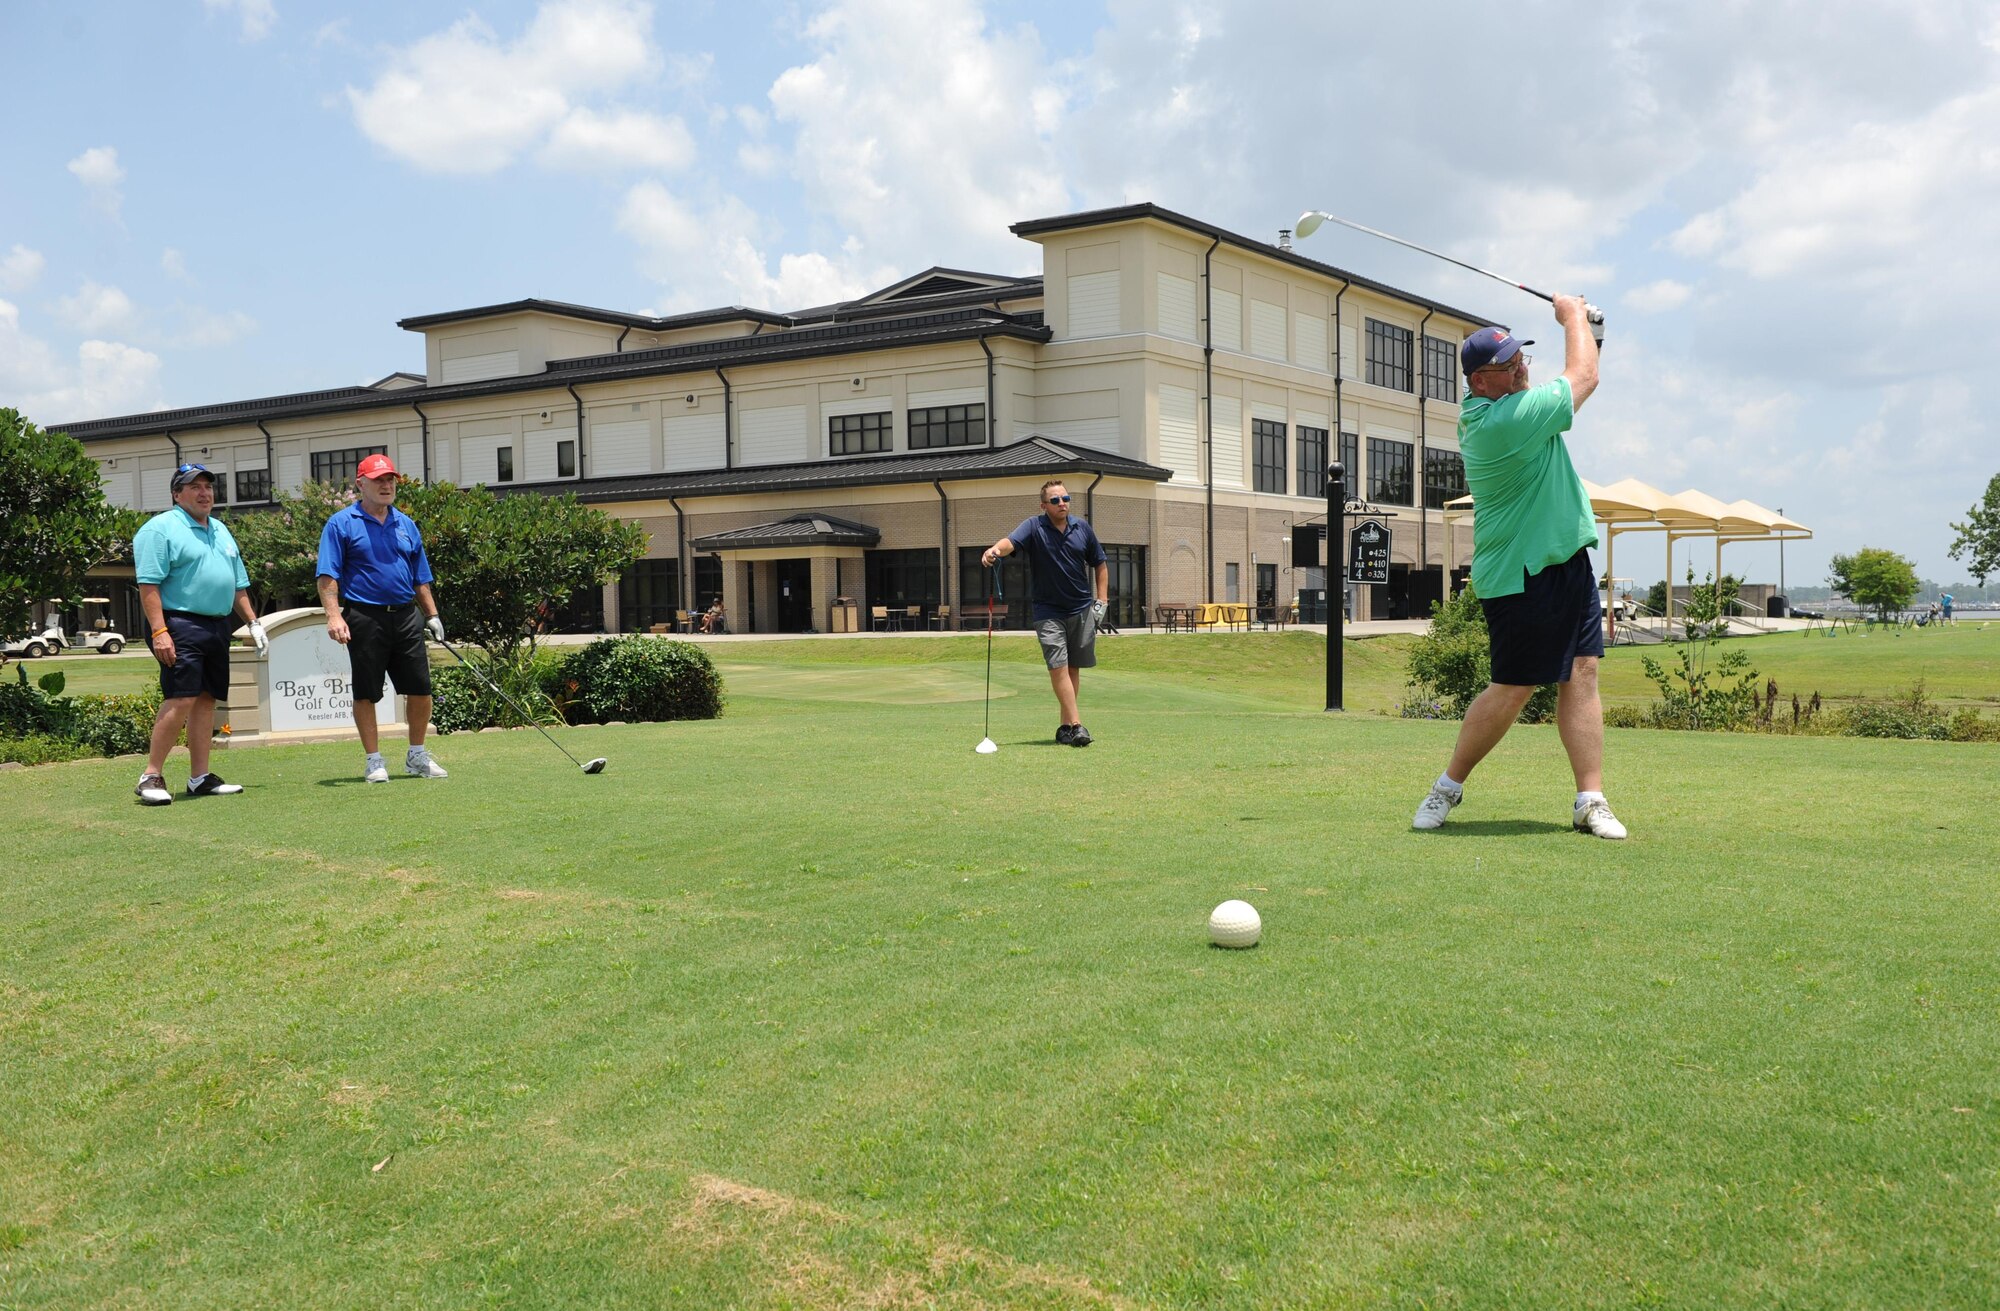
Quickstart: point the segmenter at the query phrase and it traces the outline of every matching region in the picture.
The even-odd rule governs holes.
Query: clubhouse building
[[[111,502],[152,512],[168,507],[171,468],[189,460],[216,470],[221,511],[250,510],[309,480],[346,482],[367,454],[386,451],[406,474],[527,494],[571,494],[648,530],[647,556],[601,594],[577,599],[560,625],[576,631],[649,632],[722,597],[736,632],[837,631],[876,614],[948,628],[986,598],[980,551],[1031,513],[1042,481],[1062,477],[1108,550],[1118,621],[1142,625],[1159,605],[1234,601],[1324,618],[1325,571],[1318,565],[1328,459],[1347,466],[1350,494],[1393,533],[1387,584],[1348,589],[1353,618],[1419,617],[1469,561],[1469,534],[1443,532],[1443,507],[1466,491],[1456,443],[1461,338],[1491,321],[1307,258],[1148,203],[1014,223],[1011,232],[1042,247],[1041,276],[1005,276],[934,267],[854,301],[785,313],[736,306],[661,318],[533,299],[402,319],[424,339],[424,370],[351,387],[62,424],[96,459]],[[1001,586],[1013,626],[1027,623],[1026,582],[1013,559]],[[137,632],[136,588],[110,579],[114,620]]]

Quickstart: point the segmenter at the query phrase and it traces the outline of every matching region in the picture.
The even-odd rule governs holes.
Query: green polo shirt
[[[1525,576],[1570,559],[1579,549],[1597,545],[1596,523],[1581,479],[1573,467],[1562,434],[1571,427],[1574,415],[1570,383],[1560,376],[1553,381],[1494,400],[1468,395],[1462,404],[1458,432],[1467,485],[1475,500],[1472,584],[1479,597],[1495,598],[1522,593]]]
[[[228,527],[212,515],[205,526],[198,524],[182,507],[177,506],[148,520],[136,534],[132,546],[137,582],[159,586],[163,609],[220,617],[232,613],[237,589],[248,589],[248,578],[236,543]]]

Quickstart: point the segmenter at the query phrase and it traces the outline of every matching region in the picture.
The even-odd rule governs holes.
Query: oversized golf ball
[[[1261,919],[1255,908],[1245,901],[1232,899],[1219,904],[1211,913],[1208,923],[1210,939],[1213,944],[1227,948],[1247,948],[1256,946],[1261,936]]]

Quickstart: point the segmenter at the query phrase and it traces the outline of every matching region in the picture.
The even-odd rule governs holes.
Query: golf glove
[[[268,656],[269,644],[267,635],[262,623],[254,620],[248,625],[249,634],[259,656]]]
[[[425,630],[435,640],[441,642],[445,641],[445,631],[441,616],[434,614],[425,621]]]
[[[1093,620],[1095,625],[1102,625],[1108,611],[1108,602],[1104,600],[1099,600],[1093,603]]]

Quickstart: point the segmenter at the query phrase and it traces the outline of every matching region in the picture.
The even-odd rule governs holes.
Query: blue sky
[[[1012,220],[1146,199],[1258,236],[1322,207],[1542,286],[1588,293],[1610,316],[1604,387],[1581,416],[1571,445],[1582,473],[1782,506],[1819,535],[1786,551],[1791,583],[1819,582],[1830,553],[1886,545],[1950,582],[1949,529],[2000,469],[2000,447],[1977,391],[1988,371],[2000,200],[2000,9],[1965,3],[1521,3],[1501,10],[1346,3],[994,3],[894,0],[716,4],[586,0],[371,4],[266,0],[7,0],[0,8],[12,103],[0,147],[0,400],[45,423],[354,383],[421,366],[421,342],[397,318],[531,295],[657,313],[738,302],[782,311],[857,293],[935,263],[1013,273],[1036,268],[1036,249],[1005,232]],[[1364,236],[1326,227],[1300,251],[1509,322],[1556,354],[1546,307],[1528,297]],[[1658,545],[1622,537],[1618,573],[1659,577]],[[1775,550],[1732,546],[1727,568],[1775,579]]]

